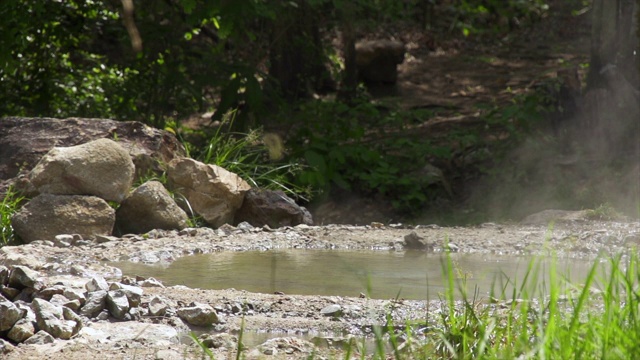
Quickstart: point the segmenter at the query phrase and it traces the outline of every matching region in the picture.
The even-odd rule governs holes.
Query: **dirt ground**
[[[211,290],[191,289],[180,285],[163,288],[144,287],[142,307],[155,295],[160,295],[172,304],[206,303],[217,309],[221,322],[210,328],[190,327],[175,316],[156,317],[144,316],[139,322],[93,321],[84,327],[112,333],[104,339],[82,336],[45,345],[20,345],[3,354],[2,359],[85,359],[93,357],[123,359],[200,359],[203,351],[185,336],[190,332],[220,334],[222,346],[212,350],[217,359],[234,358],[240,329],[244,329],[244,349],[241,357],[248,359],[303,359],[314,353],[315,358],[339,358],[344,354],[342,346],[351,337],[372,340],[374,326],[385,324],[386,316],[391,315],[394,324],[416,323],[416,330],[424,329],[429,324],[428,320],[437,318],[442,307],[440,301],[431,301],[354,298],[348,297],[250,293],[241,289]],[[510,255],[519,254],[555,254],[564,259],[593,259],[599,255],[621,253],[640,245],[640,223],[590,221],[585,219],[585,212],[553,212],[530,218],[531,225],[504,225],[489,223],[474,227],[439,227],[435,225],[410,226],[373,224],[366,226],[302,226],[274,230],[261,228],[216,230],[205,228],[182,231],[152,231],[147,238],[123,239],[74,247],[57,247],[39,243],[0,249],[0,256],[5,264],[22,264],[37,268],[51,283],[60,278],[86,278],[97,274],[116,280],[122,280],[122,273],[105,262],[121,260],[155,262],[170,262],[185,255],[223,251],[267,250],[290,248],[313,249],[363,249],[385,251],[403,251],[404,236],[413,232],[435,246],[432,251],[443,251],[445,239],[455,244],[459,252]],[[182,342],[176,343],[176,335],[167,340],[150,329],[163,323],[182,335]],[[321,311],[331,305],[339,305],[343,312],[338,316],[325,316]],[[551,226],[547,222],[555,218],[558,222]],[[488,302],[486,295],[480,301]],[[147,335],[144,326],[149,326]]]

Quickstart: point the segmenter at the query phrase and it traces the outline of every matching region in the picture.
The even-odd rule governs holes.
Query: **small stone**
[[[62,295],[64,292],[65,286],[57,284],[56,285],[50,286],[43,289],[38,292],[37,297],[47,300],[49,300],[55,295]]]
[[[40,330],[33,335],[23,342],[24,344],[33,345],[37,345],[50,344],[54,342],[55,341],[54,337],[50,335],[50,334],[43,330]]]
[[[445,244],[444,249],[445,250],[447,250],[451,252],[458,252],[459,250],[459,246],[453,243],[449,242]]]
[[[142,287],[157,287],[164,288],[165,286],[158,280],[152,277],[149,278],[138,282],[138,285]]]
[[[63,307],[63,317],[65,320],[69,320],[75,322],[76,324],[74,328],[73,329],[73,334],[77,334],[83,327],[83,323],[82,318],[71,309],[66,307]]]
[[[65,234],[55,235],[53,242],[54,242],[54,246],[63,248],[66,247],[70,247],[74,241],[73,236],[71,235]]]
[[[0,285],[0,294],[2,295],[8,299],[14,299],[20,294],[20,290],[16,289],[16,288]]]
[[[26,312],[20,309],[15,305],[11,302],[7,300],[2,300],[0,303],[0,332],[5,331],[11,329],[14,325],[19,320],[24,316]]]
[[[74,311],[78,311],[81,307],[83,305],[79,299],[75,299],[70,301],[62,305]]]
[[[81,290],[80,289],[72,288],[65,287],[63,292],[62,294],[67,298],[70,300],[79,300],[82,305],[86,301],[86,297],[85,293]]]
[[[114,236],[104,235],[95,235],[95,242],[99,244],[114,241],[114,242],[120,240],[120,238]]]
[[[431,246],[423,240],[425,239],[417,235],[415,231],[412,231],[412,232],[404,237],[404,246],[408,249],[421,250],[425,250],[427,249]]]
[[[192,306],[180,308],[177,312],[178,316],[185,321],[192,325],[201,326],[208,326],[218,322],[218,318],[216,313],[214,309],[207,304],[194,303]]]
[[[129,302],[131,307],[140,306],[141,298],[144,292],[142,288],[136,286],[128,285],[120,283],[112,283],[109,288],[111,290],[116,290],[120,289],[124,292]]]
[[[108,320],[109,318],[109,312],[107,309],[103,309],[95,318],[97,320]]]
[[[10,353],[15,350],[15,346],[12,345],[12,344],[1,338],[0,339],[0,355],[5,355]]]
[[[102,290],[100,291],[96,291],[89,293],[85,304],[80,310],[80,314],[87,317],[92,318],[98,316],[105,308],[105,304],[107,293],[107,291]]]
[[[166,312],[169,307],[165,300],[157,296],[154,296],[150,301],[148,307],[149,315],[154,316],[164,316]]]
[[[336,304],[332,304],[325,307],[320,311],[323,316],[330,316],[337,317],[342,315],[342,308],[340,305]]]
[[[14,325],[8,333],[7,336],[9,339],[16,343],[21,343],[33,336],[35,332],[35,328],[32,322],[26,319],[21,319]]]
[[[70,300],[61,294],[54,294],[49,301],[50,303],[55,305],[62,306]]]
[[[208,348],[216,348],[214,349],[225,348],[230,349],[238,346],[238,338],[233,335],[225,333],[219,334],[204,334],[199,337],[199,341]],[[242,348],[244,347],[241,343],[240,346]]]
[[[181,353],[174,350],[168,349],[162,349],[164,350],[160,350],[156,351],[154,360],[172,360],[183,359],[185,355]]]
[[[123,319],[130,309],[129,300],[128,300],[124,290],[113,290],[108,292],[106,298],[106,305],[111,315],[117,319]]]
[[[19,266],[17,265],[13,267],[9,276],[9,286],[14,287],[19,289],[26,288],[35,288],[37,283],[38,273],[30,268],[23,266]]]
[[[7,285],[8,285],[9,275],[9,270],[6,266],[0,265],[0,286]]]
[[[73,335],[73,331],[77,324],[75,321],[68,320],[64,320],[62,306],[58,306],[44,300],[35,298],[32,303],[36,318],[38,328],[45,331],[53,336],[53,337],[63,339],[68,339]]]
[[[85,286],[86,290],[90,292],[101,291],[105,291],[109,290],[109,286],[105,279],[103,277],[99,276],[94,276]]]

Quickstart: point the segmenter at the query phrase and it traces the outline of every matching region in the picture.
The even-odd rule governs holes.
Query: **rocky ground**
[[[288,248],[323,249],[373,249],[381,251],[406,251],[405,236],[413,232],[432,251],[443,251],[445,239],[454,244],[457,251],[468,253],[517,254],[547,254],[554,252],[565,258],[591,259],[601,254],[612,254],[628,251],[640,245],[640,223],[589,221],[585,212],[548,212],[528,219],[528,225],[502,225],[489,223],[474,227],[403,226],[374,223],[367,226],[301,226],[280,229],[223,227],[216,230],[205,228],[175,231],[152,231],[146,235],[120,238],[103,237],[96,241],[48,242],[38,241],[29,245],[0,247],[0,262],[6,266],[23,265],[36,270],[45,284],[88,281],[92,276],[103,276],[109,280],[140,285],[144,291],[140,304],[142,316],[138,320],[84,319],[84,328],[69,340],[56,340],[52,343],[14,346],[6,342],[1,350],[3,359],[85,359],[93,357],[124,359],[200,359],[204,353],[185,335],[192,331],[208,335],[206,342],[217,359],[234,358],[241,326],[245,332],[243,358],[251,359],[272,358],[306,358],[312,353],[318,358],[340,358],[342,346],[349,337],[372,339],[373,327],[384,323],[386,315],[391,314],[395,324],[404,324],[408,320],[415,320],[417,330],[426,326],[425,316],[437,316],[440,306],[439,301],[387,300],[330,296],[304,296],[288,294],[263,294],[246,292],[240,289],[216,290],[189,289],[183,286],[157,287],[146,285],[140,280],[123,278],[119,269],[108,266],[105,262],[124,260],[151,263],[172,261],[182,256],[220,251],[266,250]],[[216,310],[218,319],[213,326],[203,327],[190,325],[171,311],[162,316],[150,316],[148,310],[154,297],[160,297],[170,309],[194,303],[207,304]],[[549,226],[547,220],[557,219],[555,226]]]

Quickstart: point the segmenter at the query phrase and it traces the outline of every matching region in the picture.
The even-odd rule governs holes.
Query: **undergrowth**
[[[17,211],[25,199],[25,197],[20,194],[13,187],[9,187],[4,196],[0,201],[0,246],[5,245],[15,240],[15,235],[11,223],[11,218]]]

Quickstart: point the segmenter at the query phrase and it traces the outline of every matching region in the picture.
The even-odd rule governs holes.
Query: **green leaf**
[[[194,0],[181,0],[181,4],[186,14],[191,14],[195,8],[196,6],[196,1]]]
[[[305,158],[310,166],[314,168],[319,172],[323,174],[326,173],[327,169],[327,164],[326,166],[325,158],[320,154],[312,150],[307,150],[305,153]]]

